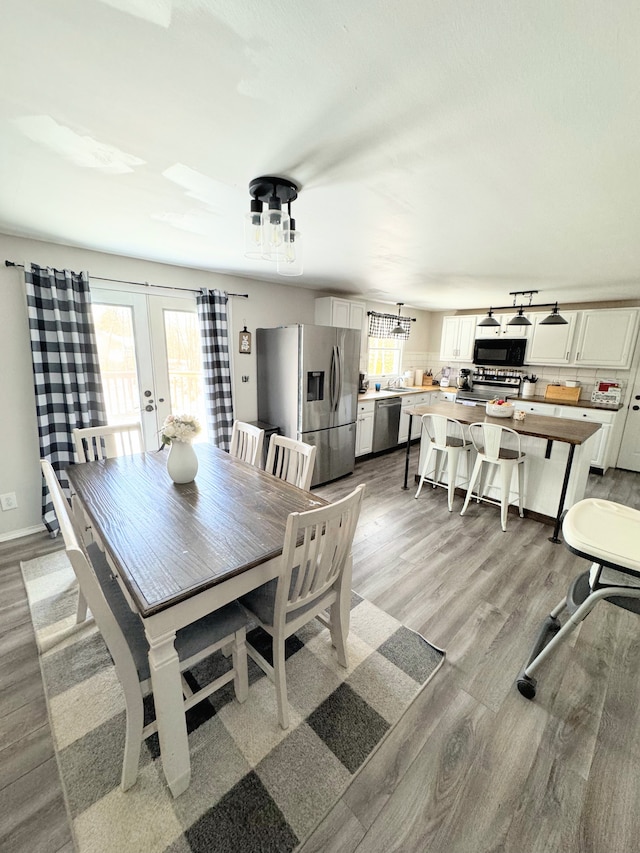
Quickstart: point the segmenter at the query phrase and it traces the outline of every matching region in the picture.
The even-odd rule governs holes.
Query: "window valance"
[[[399,340],[408,340],[412,318],[406,317],[400,317],[396,314],[388,314],[371,311],[368,311],[369,325],[368,337],[381,339],[393,337]],[[404,332],[403,334],[392,335],[391,332],[398,324],[403,328]]]

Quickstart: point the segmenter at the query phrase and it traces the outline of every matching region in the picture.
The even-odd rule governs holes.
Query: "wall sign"
[[[242,354],[251,354],[251,334],[245,325],[243,329],[239,334],[239,352]]]

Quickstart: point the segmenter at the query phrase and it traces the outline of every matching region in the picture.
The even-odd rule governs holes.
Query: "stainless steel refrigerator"
[[[360,331],[326,326],[293,325],[276,328],[256,330],[258,419],[278,426],[281,434],[317,446],[317,451],[312,486],[325,483],[352,472],[354,468],[360,339]]]

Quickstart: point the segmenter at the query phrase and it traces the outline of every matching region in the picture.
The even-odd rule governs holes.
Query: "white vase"
[[[167,470],[174,483],[181,484],[193,482],[198,469],[198,459],[194,450],[190,442],[182,442],[173,440],[171,444],[169,454],[167,460]]]

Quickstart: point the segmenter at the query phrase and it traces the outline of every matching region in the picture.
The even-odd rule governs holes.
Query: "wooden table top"
[[[458,403],[440,402],[430,405],[420,405],[404,409],[407,413],[416,416],[429,413],[441,415],[455,419],[466,425],[476,422],[486,422],[508,427],[520,434],[576,445],[582,444],[601,428],[599,423],[528,414],[522,422],[511,418],[498,418],[487,416],[484,406],[466,406]]]
[[[304,511],[326,505],[325,500],[295,487],[208,444],[194,445],[199,461],[199,469],[194,483],[174,485],[166,470],[167,452],[153,452],[73,465],[67,467],[67,475],[97,534],[114,563],[142,615],[150,615],[279,555],[282,551],[287,518],[290,512]]]

